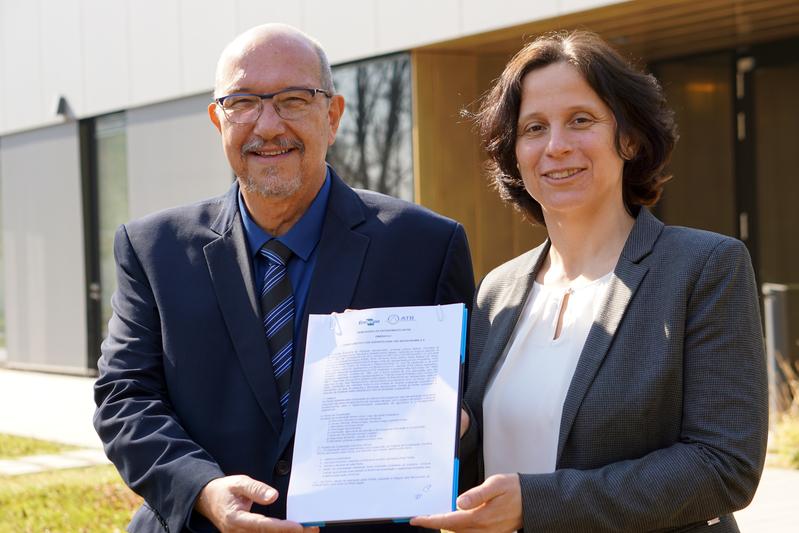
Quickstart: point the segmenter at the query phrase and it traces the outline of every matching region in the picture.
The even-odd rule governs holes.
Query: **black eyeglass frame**
[[[238,124],[230,119],[227,111],[224,105],[225,100],[235,97],[250,96],[254,96],[263,100],[267,100],[284,93],[298,91],[307,91],[313,99],[317,94],[322,94],[328,98],[332,98],[333,92],[319,88],[299,87],[288,87],[272,93],[234,93],[217,98],[213,100],[222,110],[228,120],[233,123]],[[280,115],[279,111],[275,107],[275,111],[282,118],[286,119]],[[258,117],[264,111],[262,107]]]

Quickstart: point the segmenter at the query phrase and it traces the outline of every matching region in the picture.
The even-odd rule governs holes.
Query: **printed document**
[[[309,317],[308,332],[292,470],[287,499],[287,518],[305,524],[390,520],[402,521],[414,516],[452,511],[457,493],[457,449],[459,412],[459,383],[465,344],[466,311],[462,303],[449,305],[369,309]]]

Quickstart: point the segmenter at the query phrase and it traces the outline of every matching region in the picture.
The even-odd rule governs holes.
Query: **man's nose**
[[[271,99],[262,100],[262,110],[260,115],[254,125],[253,132],[262,138],[269,139],[285,133],[286,129],[285,121],[279,116],[275,108]]]

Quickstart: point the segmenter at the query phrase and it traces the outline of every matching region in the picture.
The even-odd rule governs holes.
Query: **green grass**
[[[0,533],[83,533],[123,531],[134,511],[142,500],[126,487],[113,466],[104,465],[93,467],[50,471],[34,474],[14,476],[0,476]],[[24,437],[0,434],[0,459],[9,459],[32,455],[60,453],[77,447]]]
[[[0,434],[0,459],[7,459],[31,455],[48,454],[53,454],[77,448],[73,446],[25,437],[16,436],[5,434]]]
[[[0,533],[29,533],[63,532],[67,533],[122,532],[142,500],[125,486],[113,466],[105,465],[93,467],[52,471],[35,474],[16,476],[0,476]]]

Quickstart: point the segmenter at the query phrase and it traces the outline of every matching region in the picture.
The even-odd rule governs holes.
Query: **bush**
[[[769,442],[769,466],[799,469],[799,370],[782,361],[781,368],[783,375],[786,376],[785,387],[780,391],[783,404],[788,403],[788,408],[782,413],[776,414]]]

